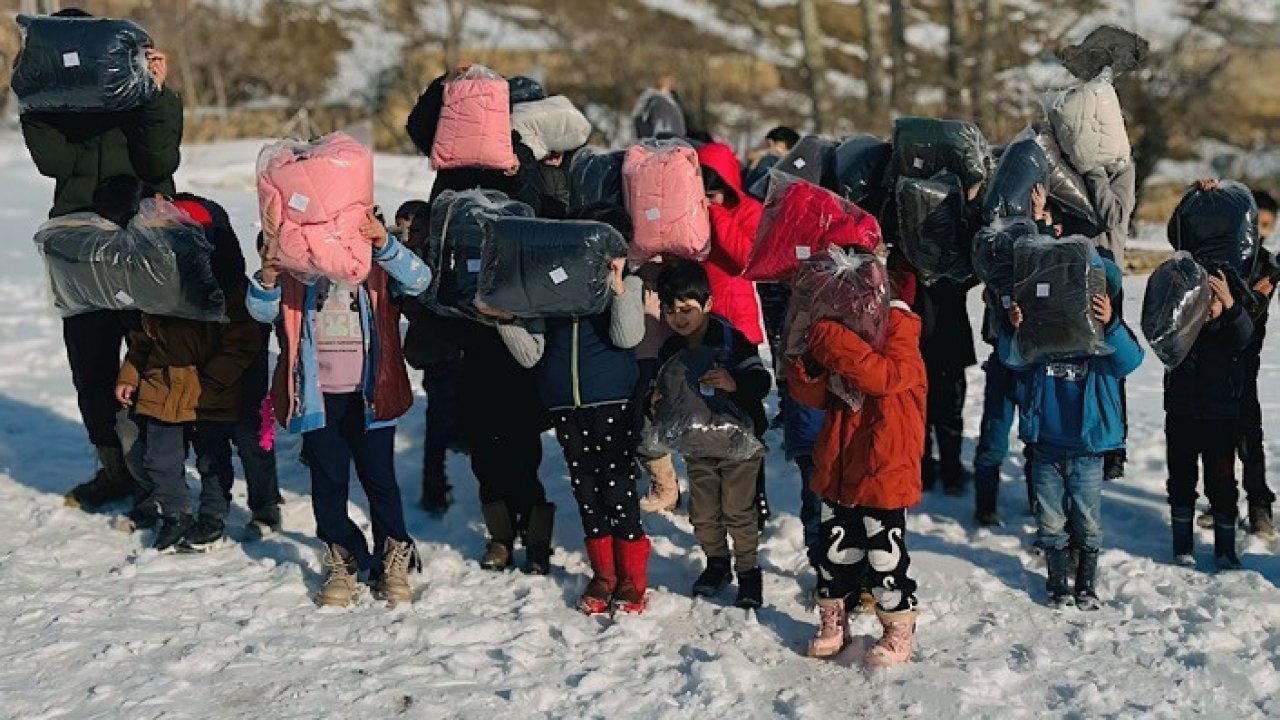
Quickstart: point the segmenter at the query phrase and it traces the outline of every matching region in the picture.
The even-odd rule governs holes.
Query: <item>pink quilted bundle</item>
[[[633,222],[634,236],[629,256],[632,261],[642,263],[660,254],[704,261],[710,250],[710,225],[698,156],[693,148],[681,141],[650,141],[630,147],[624,156],[622,179],[624,199]]]
[[[492,70],[476,65],[457,77],[445,82],[443,103],[431,152],[431,165],[437,170],[464,168],[507,169],[517,162],[512,143],[512,124],[508,82]]]

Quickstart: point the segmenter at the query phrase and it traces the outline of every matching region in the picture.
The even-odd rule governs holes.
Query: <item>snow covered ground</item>
[[[286,504],[283,534],[197,556],[160,556],[147,548],[149,537],[121,534],[106,517],[64,509],[60,494],[92,472],[93,462],[80,426],[56,318],[45,294],[42,266],[29,239],[49,204],[52,185],[37,176],[16,134],[0,134],[0,219],[9,236],[0,253],[0,583],[0,716],[17,718],[358,717],[962,717],[1280,717],[1280,564],[1271,545],[1242,539],[1245,573],[1211,575],[1205,532],[1197,571],[1169,565],[1159,365],[1150,359],[1129,385],[1132,424],[1130,476],[1106,488],[1100,613],[1055,612],[1044,607],[1042,563],[1026,551],[1031,528],[1017,461],[1011,460],[1000,508],[1008,525],[990,532],[971,525],[972,500],[931,495],[909,518],[909,540],[923,605],[914,665],[869,675],[856,660],[877,632],[870,617],[854,622],[865,639],[833,662],[814,662],[801,655],[815,620],[804,599],[813,578],[804,565],[798,517],[798,476],[782,455],[775,433],[768,462],[770,496],[780,516],[769,528],[763,554],[766,607],[755,614],[733,609],[729,594],[710,602],[686,596],[701,561],[684,514],[653,517],[652,603],[646,615],[610,621],[583,617],[570,608],[589,575],[563,464],[553,438],[545,437],[544,481],[561,509],[552,577],[485,573],[475,563],[485,541],[466,457],[449,457],[458,502],[444,520],[430,520],[416,509],[423,407],[420,401],[400,427],[397,450],[407,515],[425,562],[414,605],[389,609],[366,596],[350,610],[320,611],[309,599],[320,583],[321,566],[296,439],[280,442]],[[257,143],[188,148],[179,184],[227,204],[248,247],[254,227],[252,169]],[[425,160],[379,157],[379,199],[387,209],[428,190]],[[1265,412],[1273,428],[1280,413],[1280,363],[1270,351],[1264,361]],[[967,445],[972,445],[980,409],[981,373],[970,371]],[[1131,278],[1126,312],[1137,318],[1144,280]],[[233,529],[247,521],[242,484],[237,484]],[[1270,441],[1273,477],[1280,468],[1280,443]]]

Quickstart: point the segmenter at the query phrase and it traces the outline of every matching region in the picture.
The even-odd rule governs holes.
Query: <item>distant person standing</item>
[[[763,143],[759,147],[748,154],[744,182],[744,187],[750,188],[761,179],[797,144],[801,136],[793,129],[786,126],[779,126],[772,129],[765,135]]]
[[[638,98],[633,114],[635,138],[640,140],[660,136],[684,136],[688,134],[689,127],[684,110],[675,91],[676,77],[671,74],[663,74],[654,87],[646,89]]]

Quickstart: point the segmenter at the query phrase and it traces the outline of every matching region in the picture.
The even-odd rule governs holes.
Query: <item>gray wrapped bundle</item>
[[[16,19],[25,32],[22,54],[14,70],[11,86],[25,112],[106,112],[132,110],[154,98],[161,91],[147,67],[145,51],[153,46],[152,39],[139,25],[128,21],[103,18],[76,18],[21,15]]]
[[[676,452],[692,458],[747,460],[765,448],[754,435],[752,419],[733,402],[729,393],[702,385],[699,381],[715,364],[724,362],[721,347],[696,346],[685,349],[666,362],[658,374],[656,390],[660,397],[654,409],[653,421],[646,428],[642,443],[645,448]]]

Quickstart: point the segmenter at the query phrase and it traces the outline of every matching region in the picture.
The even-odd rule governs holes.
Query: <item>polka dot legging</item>
[[[563,449],[570,474],[572,486],[586,537],[593,538],[611,535],[620,539],[636,539],[644,537],[636,488],[637,469],[635,457],[636,438],[629,402],[553,411],[557,437]]]

